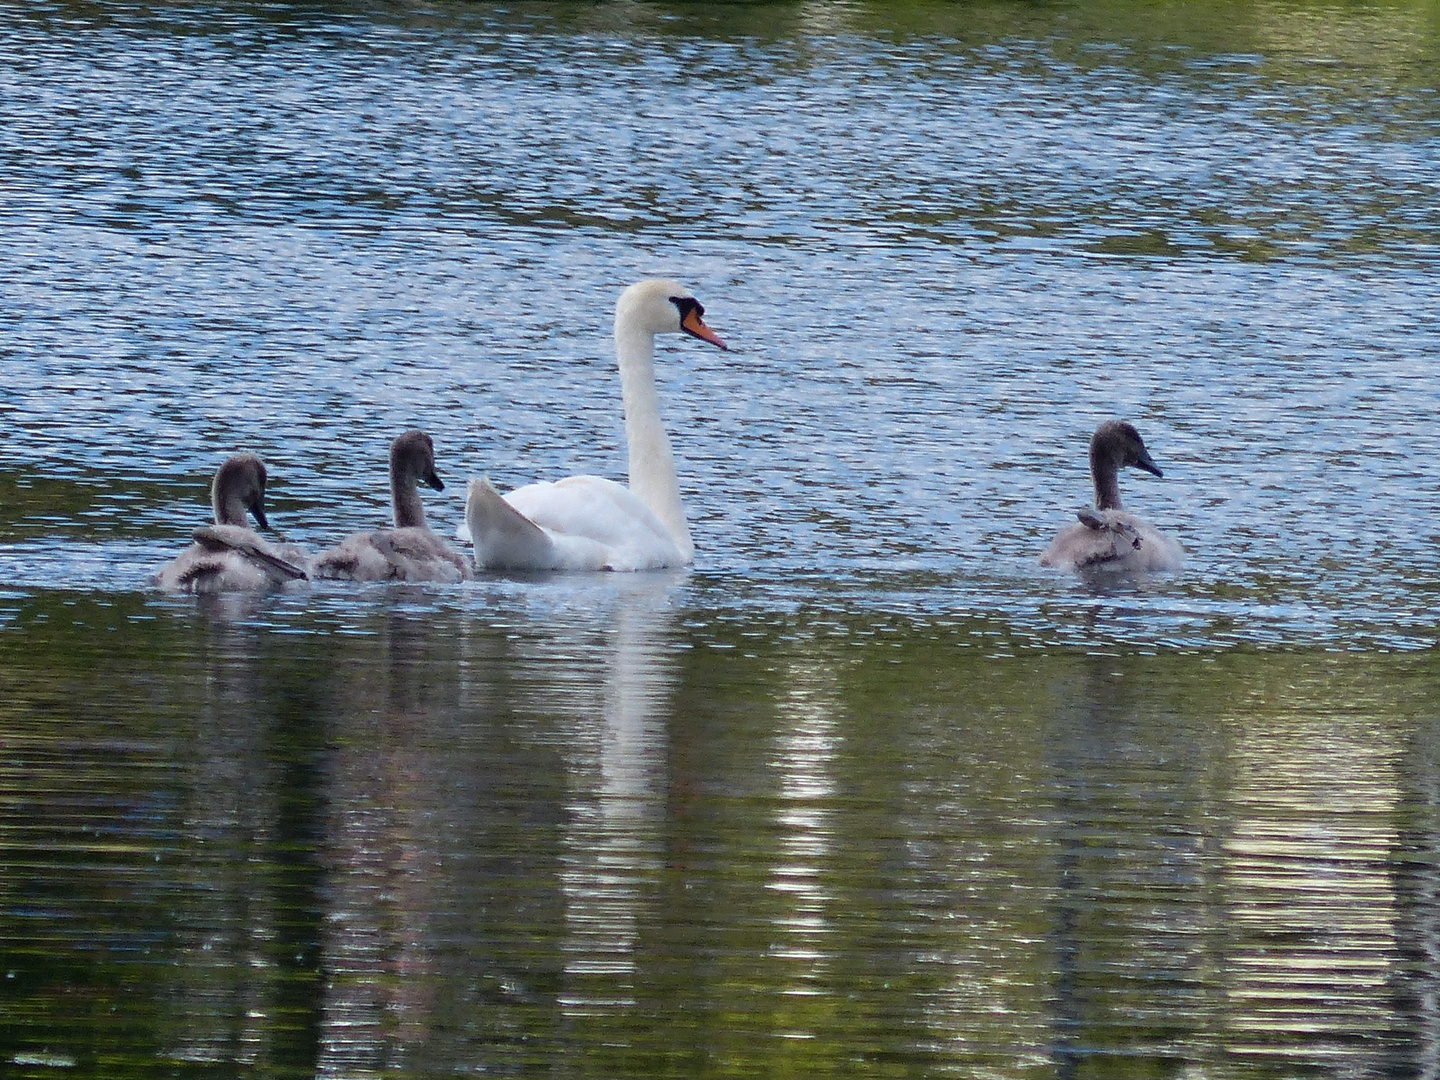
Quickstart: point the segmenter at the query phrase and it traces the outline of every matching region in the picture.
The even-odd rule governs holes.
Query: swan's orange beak
[[[724,342],[702,319],[697,308],[692,307],[682,316],[681,327],[684,332],[718,347],[723,350],[728,351],[728,347]]]

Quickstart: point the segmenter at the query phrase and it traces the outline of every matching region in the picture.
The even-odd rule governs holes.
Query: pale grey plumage
[[[455,582],[473,578],[469,561],[447,545],[427,526],[417,484],[423,482],[436,491],[445,488],[435,469],[433,440],[425,433],[414,429],[394,439],[390,453],[390,484],[395,528],[353,534],[336,547],[319,554],[311,565],[313,577],[367,581],[428,581]]]
[[[1078,511],[1079,523],[1063,529],[1041,556],[1041,565],[1076,571],[1133,572],[1171,571],[1181,567],[1185,553],[1180,543],[1122,508],[1117,478],[1121,467],[1138,467],[1158,477],[1163,475],[1146,448],[1137,430],[1129,423],[1111,420],[1099,425],[1090,442],[1090,464],[1095,493],[1095,508]]]

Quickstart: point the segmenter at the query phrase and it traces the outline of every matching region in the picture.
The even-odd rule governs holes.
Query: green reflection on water
[[[638,605],[537,618],[515,609],[466,614],[389,603],[329,615],[199,608],[135,596],[34,595],[19,601],[0,638],[4,763],[0,773],[0,929],[4,976],[0,1060],[74,1062],[67,1075],[145,1075],[157,1067],[305,1076],[320,1067],[420,1076],[474,1070],[585,1075],[1174,1075],[1188,1064],[1218,1076],[1285,1075],[1292,1064],[1366,1071],[1401,1067],[1420,1018],[1406,1002],[1434,979],[1408,952],[1440,919],[1433,897],[1440,684],[1433,655],[1216,653],[1102,657],[1055,649],[996,659],[972,645],[999,629],[978,618],[939,629],[894,618],[722,613]]]

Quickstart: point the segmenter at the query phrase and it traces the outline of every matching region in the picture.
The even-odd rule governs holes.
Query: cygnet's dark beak
[[[263,503],[257,499],[250,505],[249,509],[260,527],[268,531],[270,527],[263,508]]]
[[[1163,477],[1163,473],[1150,456],[1148,452],[1142,447],[1135,462],[1136,466],[1152,474],[1157,477]]]
[[[435,491],[444,491],[444,485],[437,473],[433,468],[429,468],[421,477],[424,483]]]

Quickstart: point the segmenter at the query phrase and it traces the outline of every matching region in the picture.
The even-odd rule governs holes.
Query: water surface
[[[503,1075],[1410,1076],[1437,1072],[1437,514],[1437,41],[1433,12],[1418,5],[580,5],[7,5],[0,8],[0,371],[0,845],[0,1059],[19,1075]],[[577,471],[624,476],[623,430],[609,329],[614,296],[634,278],[660,272],[693,286],[732,353],[663,341],[660,390],[698,551],[693,570],[640,577],[486,578],[460,588],[315,588],[209,602],[154,594],[149,577],[204,518],[213,468],[242,446],[269,463],[271,518],[285,537],[315,548],[386,517],[385,446],[406,426],[432,432],[447,490],[426,500],[441,530],[458,522],[466,477],[487,473],[501,486]],[[1038,568],[1037,553],[1089,498],[1084,444],[1102,418],[1136,423],[1166,475],[1122,478],[1128,504],[1183,539],[1191,560],[1176,576],[1097,586]]]

